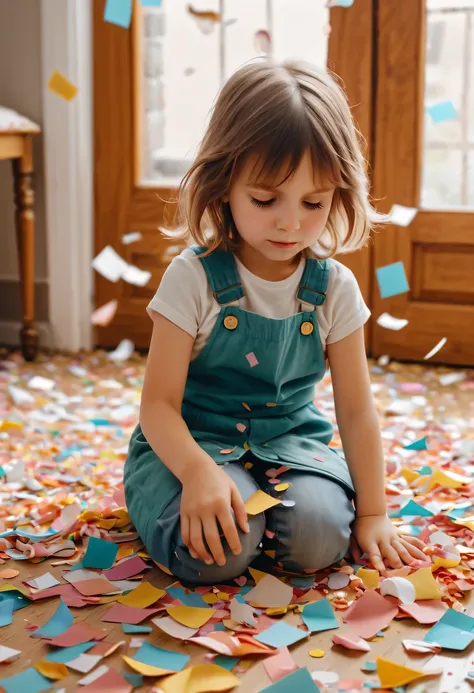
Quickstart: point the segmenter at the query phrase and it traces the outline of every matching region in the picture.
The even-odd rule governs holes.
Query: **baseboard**
[[[0,345],[5,346],[20,347],[20,339],[19,335],[22,323],[14,321],[0,321]],[[54,349],[54,341],[51,326],[49,323],[43,322],[39,322],[35,324],[39,334],[39,348]]]

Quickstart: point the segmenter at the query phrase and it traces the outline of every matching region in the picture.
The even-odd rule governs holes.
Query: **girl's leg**
[[[293,572],[303,572],[307,570],[321,570],[342,559],[348,550],[351,532],[351,524],[354,519],[354,508],[342,487],[329,479],[302,472],[288,471],[282,476],[282,481],[290,483],[289,488],[281,494],[282,499],[294,501],[295,505],[291,507],[280,505],[274,507],[267,512],[267,528],[276,535],[272,540],[264,539],[264,549],[275,549],[275,561],[283,564],[285,570]],[[266,488],[262,485],[262,490],[271,493],[271,484]]]
[[[179,493],[167,507],[156,523],[150,544],[147,548],[152,558],[168,568],[175,577],[187,583],[210,585],[218,584],[239,576],[244,573],[247,568],[260,552],[260,545],[265,529],[265,516],[262,514],[249,518],[250,533],[246,534],[238,528],[242,551],[239,555],[232,554],[224,537],[222,540],[226,558],[225,566],[219,566],[215,563],[207,566],[202,560],[192,558],[187,548],[183,543],[180,530],[180,513],[181,493]],[[258,484],[239,462],[232,462],[222,466],[223,470],[234,480],[245,503],[259,488]]]

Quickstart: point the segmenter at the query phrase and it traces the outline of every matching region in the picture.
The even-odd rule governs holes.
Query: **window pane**
[[[473,204],[469,199],[468,163],[469,155],[469,142],[474,140],[474,14],[474,0],[426,0],[428,10],[425,82],[424,146],[421,200],[422,207],[436,208],[465,207]],[[436,122],[429,110],[446,102],[451,103],[457,113],[454,118]]]
[[[143,184],[164,185],[176,185],[189,166],[205,128],[210,109],[221,85],[238,67],[253,57],[262,54],[262,46],[254,39],[258,31],[268,31],[272,38],[271,53],[280,60],[290,57],[302,58],[323,67],[326,63],[328,11],[325,0],[211,0],[191,3],[196,9],[216,13],[223,21],[206,22],[190,14],[188,0],[162,0],[160,7],[141,7],[142,54],[139,58],[141,67],[142,87],[142,101],[139,107],[142,121],[141,142],[137,143],[141,150],[142,169],[141,176]]]

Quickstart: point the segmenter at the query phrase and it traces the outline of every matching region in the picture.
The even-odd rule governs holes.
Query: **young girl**
[[[276,63],[266,59],[246,64],[229,79],[219,95],[195,162],[181,184],[180,200],[185,226],[182,236],[191,237],[194,243],[170,264],[148,309],[154,325],[142,396],[140,422],[132,436],[125,471],[125,494],[130,515],[151,557],[179,579],[189,583],[214,584],[240,576],[251,563],[265,569],[302,573],[327,567],[347,554],[351,532],[376,569],[424,558],[420,540],[399,535],[386,514],[383,454],[377,416],[372,398],[362,330],[369,314],[353,274],[332,256],[364,246],[377,215],[369,204],[364,161],[346,98],[330,75],[298,62]],[[313,405],[315,385],[325,374],[326,357],[331,370],[337,418],[347,462],[329,447],[333,427]],[[244,504],[258,489],[283,501],[265,512],[248,517]],[[276,468],[284,490],[271,483]]]

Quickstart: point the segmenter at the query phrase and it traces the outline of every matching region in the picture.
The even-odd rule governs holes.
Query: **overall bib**
[[[220,466],[253,457],[263,469],[284,466],[295,472],[314,475],[336,483],[350,500],[354,497],[354,489],[346,462],[341,456],[328,447],[333,431],[331,423],[322,416],[313,403],[315,385],[324,376],[326,365],[319,334],[316,311],[324,303],[330,270],[330,262],[307,259],[297,295],[302,311],[285,319],[268,318],[242,309],[238,304],[244,293],[233,254],[221,250],[200,258],[215,298],[221,308],[209,340],[201,352],[190,364],[182,407],[182,415],[194,439]],[[153,546],[158,520],[181,490],[181,484],[152,451],[138,424],[132,436],[124,474],[126,503],[132,520],[148,551]],[[151,556],[167,566],[165,556]],[[195,252],[199,255],[205,250],[196,248]]]

